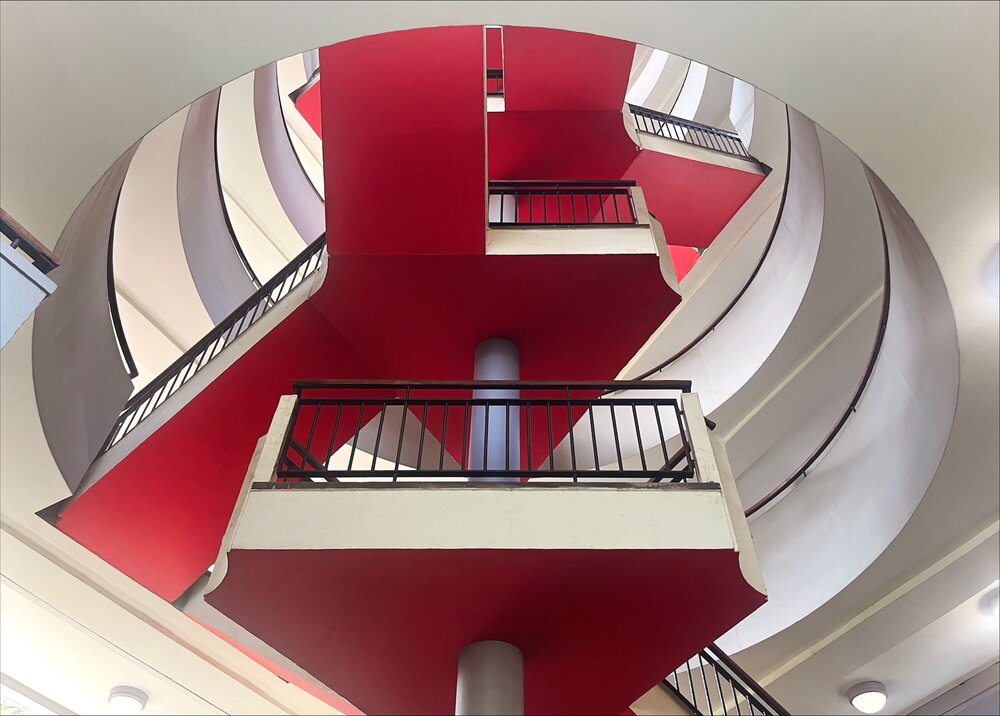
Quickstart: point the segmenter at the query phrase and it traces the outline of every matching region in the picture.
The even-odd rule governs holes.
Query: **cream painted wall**
[[[303,249],[302,241],[278,200],[266,171],[258,143],[253,100],[254,74],[251,72],[225,85],[221,92],[218,131],[218,152],[219,170],[227,209],[236,234],[248,260],[262,282],[267,280],[281,269]]]
[[[130,166],[121,192],[114,230],[114,269],[116,290],[122,298],[122,321],[130,347],[138,363],[147,368],[134,383],[140,387],[208,332],[214,325],[203,305],[192,278],[182,244],[177,211],[177,160],[187,107],[149,133],[140,144]]]
[[[290,93],[302,86],[307,80],[302,54],[293,56],[277,61],[277,74],[281,105],[291,141],[298,158],[311,182],[319,195],[324,197],[322,141],[310,125],[302,116],[289,97]]]
[[[389,4],[387,12],[371,13],[369,3],[303,4],[301,23],[281,24],[287,10],[280,4],[255,3],[234,14],[229,4],[176,5],[139,3],[128,5],[3,4],[2,93],[19,101],[3,103],[3,194],[9,208],[50,245],[87,188],[130,143],[173,110],[245,70],[296,51],[349,37],[403,27],[485,21],[557,26],[624,37],[683,53],[744,77],[794,104],[831,130],[874,167],[917,220],[940,263],[959,319],[962,353],[963,389],[953,436],[940,476],[961,475],[964,489],[954,492],[948,480],[925,501],[904,538],[850,590],[852,599],[863,600],[897,575],[918,566],[928,553],[952,543],[996,511],[997,450],[995,444],[997,374],[997,303],[981,288],[981,262],[995,249],[997,233],[997,97],[983,88],[997,87],[996,3],[924,3],[908,5],[906,14],[888,2],[846,5],[835,3],[627,3],[610,16],[601,4],[579,5],[571,15],[558,3],[504,4],[485,11],[480,3]],[[968,108],[962,132],[942,132],[957,108]],[[840,620],[847,607],[818,616],[813,626],[820,630]],[[118,105],[122,86],[128,86],[132,100],[110,119],[106,107]],[[180,40],[149,53],[166,32]],[[935,92],[935,103],[927,104],[928,86]]]

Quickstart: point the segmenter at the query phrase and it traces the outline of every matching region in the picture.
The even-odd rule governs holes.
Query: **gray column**
[[[508,410],[503,406],[489,406],[488,412],[485,406],[474,407],[471,415],[469,469],[508,469],[518,469],[520,465],[520,416],[518,407],[513,406]],[[519,376],[519,353],[517,348],[510,340],[494,338],[482,342],[476,349],[474,376],[476,380],[517,380]],[[486,389],[473,391],[473,398],[517,398],[520,391],[503,389]],[[519,477],[477,478],[483,481],[497,482],[518,481]]]
[[[455,716],[522,716],[524,712],[523,681],[523,657],[521,651],[511,644],[499,641],[481,641],[470,644],[463,649],[459,656]]]

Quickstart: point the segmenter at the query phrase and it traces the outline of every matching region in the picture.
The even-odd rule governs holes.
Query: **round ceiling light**
[[[996,619],[1000,619],[1000,591],[995,591],[986,596],[982,603],[984,611],[985,611]]]
[[[148,695],[144,692],[136,688],[128,686],[116,686],[111,691],[108,698],[112,713],[121,714],[137,714],[141,712],[148,702]]]
[[[882,683],[874,681],[857,683],[848,690],[848,697],[853,707],[862,713],[871,714],[880,712],[885,706],[887,699],[887,693],[885,687]]]

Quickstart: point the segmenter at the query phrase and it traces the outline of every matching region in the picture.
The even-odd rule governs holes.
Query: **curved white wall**
[[[260,151],[273,189],[290,221],[295,227],[303,243],[310,244],[325,232],[325,206],[323,198],[309,179],[295,152],[279,98],[279,85],[276,65],[272,63],[254,70],[254,115]]]
[[[304,84],[312,73],[306,62],[315,55],[315,62],[318,63],[318,49],[299,56],[288,57],[277,62],[279,97],[284,118],[289,131],[289,138],[299,161],[318,194],[325,197],[323,171],[322,142],[312,127],[299,112],[289,95]],[[317,63],[313,69],[318,69]]]
[[[668,317],[621,373],[622,377],[632,378],[652,368],[684,348],[721,314],[749,279],[766,248],[778,215],[785,183],[789,136],[787,112],[784,104],[765,93],[758,92],[758,132],[750,149],[760,160],[774,168],[728,223],[680,283],[681,303]]]
[[[942,279],[931,255],[912,222],[880,180],[868,173],[884,224],[890,261],[891,297],[885,338],[871,380],[854,413],[822,460],[780,500],[750,524],[769,595],[769,602],[720,641],[721,647],[730,652],[752,645],[806,616],[855,579],[880,555],[907,522],[937,471],[952,427],[958,392],[958,355],[956,330]]]
[[[134,384],[140,388],[213,328],[214,323],[205,308],[191,275],[181,236],[177,203],[177,168],[182,136],[188,109],[184,108],[145,136],[136,151],[122,187],[115,224],[114,255],[114,275],[123,326],[140,373]]]
[[[219,171],[227,210],[235,232],[248,261],[261,281],[266,281],[280,270],[302,250],[302,241],[279,201],[271,185],[259,147],[254,110],[253,93],[254,73],[251,72],[222,86],[217,134]]]

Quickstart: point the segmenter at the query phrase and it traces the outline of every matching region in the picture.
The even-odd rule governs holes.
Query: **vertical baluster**
[[[647,471],[647,465],[642,442],[641,431],[637,413],[637,408],[634,402],[632,405],[632,410],[636,432],[639,453],[642,469],[643,471]]]
[[[444,413],[443,416],[443,424],[441,436],[439,458],[438,470],[443,472],[443,466],[446,446],[447,444],[447,434],[450,406],[448,401],[444,401],[443,406]]]
[[[339,432],[339,427],[344,407],[342,400],[341,402],[338,402],[337,412],[327,449],[324,455],[323,460],[324,464],[329,468],[329,460],[333,453],[336,439]]]
[[[729,711],[723,691],[719,671],[718,664],[713,663],[713,670],[716,680],[720,703],[722,708],[723,716],[728,716]]]
[[[549,462],[549,467],[550,471],[554,471],[554,447],[553,430],[552,409],[552,405],[551,401],[546,401],[547,422],[548,436]]]
[[[505,470],[509,471],[510,469],[510,403],[506,402],[504,406],[505,408],[505,424],[504,428],[505,436]]]
[[[359,434],[361,429],[366,405],[365,401],[360,401],[359,413],[349,458],[348,464],[346,468],[347,472],[351,472],[352,468],[355,451],[356,451],[359,438]]]
[[[483,446],[483,451],[482,470],[490,470],[488,456],[488,446],[490,434],[489,426],[491,407],[489,400],[486,400],[484,408],[485,418],[484,423]]]
[[[524,405],[526,430],[526,442],[527,456],[524,462],[529,473],[533,471],[532,437],[531,416],[531,405],[529,401],[525,401]]]
[[[623,461],[621,451],[618,429],[615,412],[614,403],[615,402],[611,401],[609,407],[612,423],[617,459],[620,471],[624,471]]]
[[[424,440],[429,413],[429,405],[428,401],[424,401],[423,406],[423,413],[422,417],[418,443],[418,453],[417,457],[416,470],[419,471],[422,464],[422,459]]]
[[[383,402],[380,412],[372,458],[371,470],[375,471],[378,458],[380,441],[384,423],[385,415],[388,406]]]
[[[594,420],[593,407],[592,403],[587,406],[588,415],[591,427],[591,432],[592,440],[595,471],[600,471],[600,463],[598,451],[596,432],[596,428]]]
[[[713,714],[714,710],[709,690],[708,681],[705,671],[705,663],[700,652],[698,656],[699,665],[703,682],[708,709],[709,714]]]
[[[402,413],[400,425],[400,431],[398,440],[392,479],[393,483],[398,480],[398,476],[401,458],[401,454],[405,431],[411,387],[407,386],[405,390],[402,408]]]
[[[570,446],[572,474],[572,480],[574,483],[578,482],[577,465],[577,459],[575,449],[574,426],[572,413],[570,388],[568,385],[565,390],[566,396],[567,417]]]
[[[688,680],[690,686],[692,698],[692,703],[695,707],[696,711],[700,711],[698,708],[698,703],[696,691],[693,678],[691,665],[689,661],[686,665],[687,670]]]

